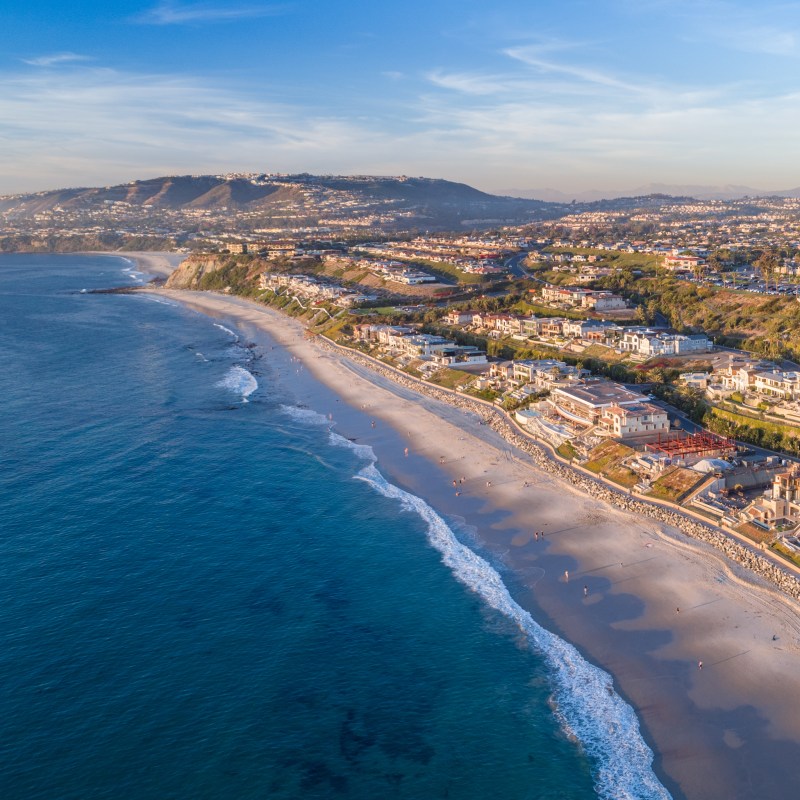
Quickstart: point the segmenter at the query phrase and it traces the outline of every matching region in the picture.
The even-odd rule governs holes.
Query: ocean
[[[514,603],[493,565],[469,548],[470,535],[421,500],[385,479],[372,451],[341,436],[320,409],[305,407],[277,362],[283,355],[248,343],[239,331],[160,297],[90,293],[92,289],[140,283],[145,279],[127,260],[114,256],[0,255],[0,638],[0,748],[0,795],[7,800],[121,798],[407,798],[579,800],[669,797],[650,769],[651,756],[630,708],[610,689],[610,679]]]

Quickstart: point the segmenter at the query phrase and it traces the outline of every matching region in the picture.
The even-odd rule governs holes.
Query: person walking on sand
[[[407,446],[404,450],[404,453],[405,457],[408,457],[409,453],[409,449]]]
[[[703,666],[703,663],[701,659],[699,662],[698,660],[698,669],[701,670],[702,670]]]
[[[584,585],[583,589],[583,593],[584,597],[587,597],[588,595],[588,586],[586,585]]]
[[[564,574],[565,582],[568,582],[569,580],[569,571],[565,569]]]

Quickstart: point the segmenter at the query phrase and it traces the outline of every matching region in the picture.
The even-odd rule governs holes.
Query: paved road
[[[531,276],[522,263],[528,255],[528,251],[522,251],[511,256],[504,261],[505,266],[513,276],[520,278],[526,278]]]

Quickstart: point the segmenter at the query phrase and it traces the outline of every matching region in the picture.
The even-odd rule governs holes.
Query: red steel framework
[[[706,431],[690,434],[685,433],[665,434],[659,434],[657,441],[647,444],[646,448],[654,451],[661,452],[671,457],[680,457],[688,455],[704,455],[728,451],[734,452],[738,449],[735,440]]]

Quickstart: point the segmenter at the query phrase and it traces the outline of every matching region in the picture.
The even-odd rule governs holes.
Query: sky
[[[743,185],[760,189],[789,189],[800,185],[800,2],[737,0],[469,0],[203,0],[0,0],[0,195],[75,186],[100,186],[165,175],[239,172],[414,175],[461,181],[487,191],[506,193],[550,187],[566,193],[595,189],[618,190],[654,184]]]

